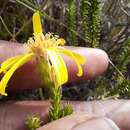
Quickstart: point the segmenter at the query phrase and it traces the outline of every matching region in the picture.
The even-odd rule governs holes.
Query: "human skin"
[[[47,124],[48,120],[48,112],[50,104],[50,102],[48,101],[19,101],[1,102],[0,105],[0,127],[4,130],[26,130],[25,123],[27,116],[32,115],[37,115],[42,119],[43,123],[43,127],[41,127],[37,130],[87,130],[85,129],[92,130],[115,130],[111,128],[111,124],[110,124],[103,118],[107,118],[112,120],[120,129],[121,130],[130,130],[130,101],[128,100],[107,100],[105,101],[93,101],[89,102],[83,101],[85,102],[73,101],[68,102],[73,106],[74,110],[74,114],[61,119],[51,123]],[[62,103],[65,104],[65,102]],[[74,127],[73,128],[73,129],[70,128]]]
[[[9,102],[0,102],[0,127],[4,130],[26,130],[25,125],[25,120],[29,114],[30,115],[35,114],[40,116],[43,121],[43,127],[36,130],[62,130],[77,130],[87,130],[85,129],[94,130],[98,129],[103,130],[113,130],[110,122],[108,123],[109,119],[113,120],[122,130],[129,130],[130,126],[129,119],[130,107],[129,102],[123,101],[108,101],[104,102],[100,101],[88,102],[70,102],[74,109],[74,114],[70,116],[61,119],[49,124],[45,125],[44,124],[48,122],[48,112],[50,105],[49,101],[23,101],[15,102],[13,101]],[[83,80],[92,79],[104,73],[108,66],[108,62],[109,60],[107,54],[103,51],[99,49],[86,48],[80,47],[65,47],[82,55],[86,58],[86,62],[83,66],[84,75],[80,78],[76,76],[77,71],[77,67],[73,60],[66,56],[62,55],[66,63],[69,75],[69,82],[73,82]],[[9,82],[7,89],[8,92],[20,92],[26,89],[34,89],[40,87],[45,87],[41,84],[41,80],[36,66],[37,62],[33,59],[19,69],[18,69]],[[0,62],[1,62],[9,58],[25,52],[22,45],[17,43],[12,43],[4,41],[0,41]],[[124,107],[115,112],[115,110],[123,104]],[[125,122],[122,122],[125,118]]]
[[[108,66],[109,62],[107,54],[102,50],[100,49],[96,49],[81,47],[66,47],[66,48],[76,52],[77,53],[78,53],[85,57],[86,61],[84,65],[82,66],[83,68],[83,76],[81,77],[77,77],[76,75],[78,70],[76,65],[74,61],[69,57],[64,55],[62,55],[67,67],[69,76],[69,81],[67,82],[72,82],[90,79],[92,79],[98,76],[99,75],[103,74],[106,70]],[[7,91],[10,92],[20,92],[26,89],[32,89],[40,87],[44,87],[44,83],[42,86],[41,79],[39,73],[37,69],[37,64],[35,59],[32,60],[24,65],[14,73],[8,84]],[[22,44],[8,42],[6,41],[2,41],[1,39],[0,44],[0,61],[1,63],[5,60],[11,57],[21,54],[23,54],[25,51],[22,45]]]

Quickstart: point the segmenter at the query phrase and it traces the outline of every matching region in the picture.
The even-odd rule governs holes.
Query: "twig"
[[[14,38],[18,36],[23,29],[31,22],[32,18],[32,17],[19,29],[19,31],[15,34]]]
[[[109,62],[115,69],[124,80],[125,78],[125,77],[119,69],[115,66],[113,62],[109,59]]]
[[[126,15],[130,17],[130,14],[125,10],[123,6],[124,6],[124,2],[121,0],[117,0],[119,1],[119,5],[121,9]]]
[[[21,4],[34,12],[35,12],[36,9],[33,8],[28,5],[22,1],[20,0],[16,0],[16,3],[17,1],[20,5]]]
[[[0,19],[4,27],[10,36],[13,37],[13,35],[9,30],[2,17],[0,15]]]

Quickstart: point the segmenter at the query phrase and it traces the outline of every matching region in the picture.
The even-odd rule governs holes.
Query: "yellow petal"
[[[5,89],[6,87],[8,82],[15,71],[20,67],[31,59],[32,59],[32,58],[34,54],[30,53],[32,54],[27,54],[25,55],[14,64],[8,71],[4,76],[1,81],[0,84],[0,94],[7,96],[7,93],[5,93]]]
[[[18,55],[20,56],[16,56],[8,59],[1,64],[0,73],[3,72],[9,71],[7,70],[11,68],[9,67],[11,67],[20,59],[22,59],[20,58],[24,56],[22,55]]]
[[[40,15],[39,11],[36,11],[33,15],[33,25],[34,35],[37,35],[42,33],[42,26],[41,22]]]
[[[75,62],[77,64],[78,70],[77,76],[79,76],[79,77],[83,75],[83,70],[81,65],[85,63],[85,58],[82,56],[76,53],[69,50],[63,49],[61,50],[60,51],[60,52],[72,58]]]
[[[66,65],[63,59],[56,48],[55,50],[53,49],[48,49],[48,55],[54,69],[56,77],[58,84],[58,86],[60,86],[68,81],[68,73]]]
[[[73,52],[72,52],[75,57],[82,66],[85,62],[86,60],[84,57],[77,53]]]

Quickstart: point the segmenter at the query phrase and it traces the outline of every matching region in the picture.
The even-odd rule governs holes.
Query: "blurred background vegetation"
[[[130,35],[130,0],[0,0],[0,39],[8,40],[22,43],[26,41],[30,35],[32,37],[32,26],[31,19],[33,12],[37,9],[41,11],[42,19],[42,23],[44,32],[53,32],[66,39],[68,45],[80,46],[93,47],[101,48],[107,52],[109,56],[111,61],[115,64],[116,68],[111,65],[106,73],[94,80],[77,83],[70,84],[68,85],[72,87],[64,87],[63,90],[64,99],[83,100],[103,99],[118,98],[130,98]],[[37,98],[37,91],[31,93],[25,92],[18,96],[19,99]]]

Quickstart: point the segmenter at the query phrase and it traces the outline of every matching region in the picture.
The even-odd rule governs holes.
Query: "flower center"
[[[27,44],[25,44],[25,48],[27,49],[27,52],[31,52],[35,54],[36,56],[41,57],[46,57],[47,53],[47,49],[52,48],[53,48],[57,49],[59,45],[64,45],[65,41],[64,39],[59,39],[59,36],[55,35],[51,34],[53,33],[48,33],[44,35],[45,34],[40,33],[42,34],[37,35],[33,35],[35,36],[30,38],[29,39],[27,42]]]

